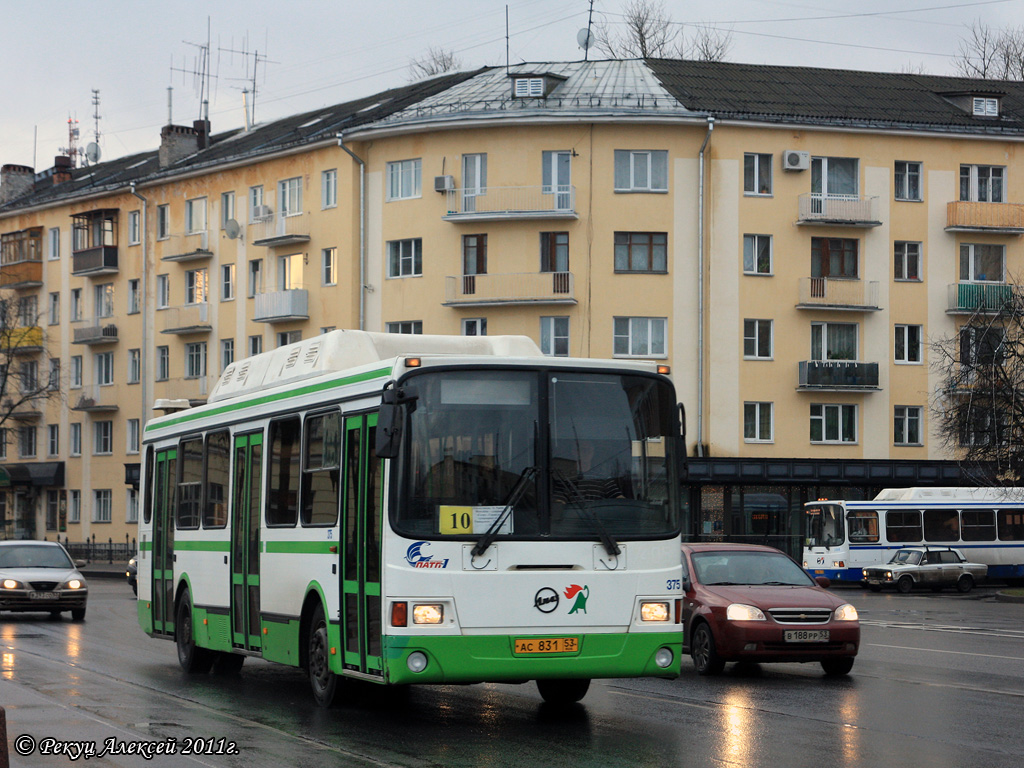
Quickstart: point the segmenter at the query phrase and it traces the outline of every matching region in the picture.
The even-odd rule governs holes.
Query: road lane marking
[[[925,648],[869,643],[861,646],[893,649],[915,651],[915,652],[922,651],[945,654],[970,656],[994,659],[1024,661],[1024,657],[1018,657],[976,653],[945,650],[930,648]]]

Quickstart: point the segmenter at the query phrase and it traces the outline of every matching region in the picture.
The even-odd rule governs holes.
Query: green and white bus
[[[181,665],[189,672],[239,668],[248,655],[305,669],[318,704],[330,706],[341,677],[393,685],[536,681],[545,701],[580,701],[593,678],[678,675],[681,649],[680,485],[686,461],[681,416],[667,368],[651,362],[544,357],[529,338],[401,335],[335,331],[236,362],[227,368],[205,404],[154,417],[145,427],[138,571],[138,622],[149,635],[175,641]]]

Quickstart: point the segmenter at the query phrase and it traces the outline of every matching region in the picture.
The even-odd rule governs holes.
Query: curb
[[[1020,596],[1012,595],[1001,592],[997,592],[995,596],[996,601],[1011,603],[1019,603],[1024,604],[1024,596]]]
[[[4,707],[0,705],[0,768],[9,768],[9,754],[7,738],[6,717]]]

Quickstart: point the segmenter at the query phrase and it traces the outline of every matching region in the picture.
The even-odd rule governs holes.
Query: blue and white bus
[[[901,547],[935,544],[959,548],[969,560],[988,565],[988,578],[1013,583],[1024,580],[1024,489],[1012,488],[936,488],[883,489],[872,501],[819,500],[805,505],[806,535],[803,557],[803,567],[814,576],[823,575],[836,582],[860,582],[863,567],[888,561],[893,551]]]

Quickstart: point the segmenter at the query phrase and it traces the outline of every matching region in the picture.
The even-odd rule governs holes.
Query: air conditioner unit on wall
[[[436,176],[434,180],[435,191],[440,192],[445,192],[453,190],[455,187],[454,177],[451,175],[445,175],[441,176]]]
[[[797,171],[808,169],[810,164],[810,152],[793,150],[785,150],[782,154],[782,162],[784,170]]]

